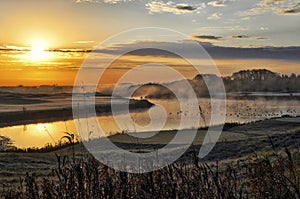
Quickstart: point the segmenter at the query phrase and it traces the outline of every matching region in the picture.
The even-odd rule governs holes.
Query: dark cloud
[[[244,35],[233,35],[235,36],[231,36],[231,38],[238,39],[250,38],[248,37],[250,36]]]
[[[175,6],[177,7],[176,8],[180,10],[184,10],[191,11],[198,9],[189,5],[181,4],[183,5],[179,4]]]
[[[261,37],[257,37],[256,40],[268,40],[270,38]]]
[[[261,40],[267,40],[270,38],[262,37],[256,37],[254,38],[247,35],[235,35],[231,36],[231,38],[236,39],[246,39]]]
[[[275,59],[292,61],[300,61],[300,56],[299,58],[300,51],[300,47],[226,47],[211,45],[209,46],[203,46],[212,58],[221,59]]]
[[[299,14],[300,12],[300,3],[296,4],[296,5],[283,9],[282,14]]]
[[[219,40],[223,39],[223,37],[210,35],[193,35],[193,38],[203,40]]]
[[[153,1],[146,4],[146,8],[148,9],[151,14],[156,13],[172,13],[177,15],[181,14],[190,13],[199,9],[202,9],[201,5],[197,5],[197,7],[193,6],[189,4],[184,3],[176,4],[175,2],[171,1],[166,2],[162,1]]]
[[[300,61],[300,47],[229,47],[217,46],[211,43],[207,42],[203,42],[199,41],[198,43],[204,48],[213,59],[275,59],[293,61]],[[177,56],[171,52],[182,51],[187,53],[190,58],[198,58],[202,56],[202,54],[198,52],[199,48],[195,48],[195,44],[190,41],[172,42],[141,41],[135,42],[137,43],[118,45],[117,47],[108,49],[99,49],[95,51],[100,53],[115,54],[123,54],[124,51],[129,52],[128,54],[142,56],[162,56],[173,57]],[[162,50],[158,49],[168,49],[168,51]]]

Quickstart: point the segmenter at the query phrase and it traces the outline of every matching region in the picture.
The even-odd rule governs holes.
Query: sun
[[[41,123],[37,124],[37,129],[41,131],[42,130],[45,128],[45,125]]]
[[[50,55],[50,53],[46,51],[48,48],[47,42],[43,40],[34,40],[31,44],[31,48],[29,53],[27,57],[29,59],[33,61],[43,60],[49,57]]]

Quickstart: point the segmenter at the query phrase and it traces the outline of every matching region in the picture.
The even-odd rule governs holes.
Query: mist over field
[[[283,74],[281,75],[265,69],[259,69],[257,70],[245,70],[233,73],[231,76],[221,77],[211,74],[202,74],[196,75],[193,79],[189,79],[188,81],[195,91],[198,97],[210,97],[208,89],[206,85],[209,85],[216,92],[222,92],[221,87],[223,83],[228,96],[234,96],[233,93],[240,93],[251,98],[251,92],[260,92],[262,98],[265,93],[288,93],[286,96],[295,96],[299,96],[300,80],[300,75],[292,74],[290,76]],[[185,93],[184,80],[164,83],[151,83],[139,85],[129,85],[124,92],[130,92],[131,90],[135,90],[133,96],[154,99],[173,99],[176,97],[172,91],[180,92],[184,97]],[[276,94],[275,95],[272,97],[276,97]],[[189,96],[186,96],[187,99]]]

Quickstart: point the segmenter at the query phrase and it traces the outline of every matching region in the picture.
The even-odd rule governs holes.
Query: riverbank
[[[211,162],[220,161],[220,164],[227,164],[231,165],[233,161],[243,162],[249,157],[260,156],[266,154],[272,154],[276,151],[284,150],[286,147],[291,149],[299,147],[300,139],[300,117],[284,117],[280,118],[275,118],[246,124],[232,125],[228,125],[222,133],[215,147],[205,158],[198,160],[201,162]],[[19,181],[19,176],[25,176],[27,172],[39,177],[48,176],[54,169],[58,167],[58,161],[57,156],[61,156],[61,162],[64,157],[68,158],[63,161],[71,161],[73,151],[72,146],[49,152],[0,152],[0,182],[4,184],[18,185]],[[109,137],[112,142],[125,150],[143,152],[152,151],[164,146],[176,134],[175,130],[159,132],[156,136],[146,139],[134,139],[130,136],[123,134],[114,135]],[[205,129],[199,129],[192,146],[188,150],[183,158],[191,156],[194,152],[198,152],[206,132]],[[92,157],[82,143],[74,145],[76,159],[86,159]],[[185,162],[193,161],[193,159],[185,159]],[[108,157],[112,153],[108,151]]]
[[[42,123],[69,120],[73,119],[73,114],[72,107],[67,107],[63,108],[57,108],[45,110],[29,110],[9,112],[0,112],[0,128],[18,125],[23,125],[37,123]],[[129,102],[129,107],[130,111],[140,111],[146,109],[148,109],[154,105],[154,104],[146,100],[137,100],[131,99]],[[107,115],[111,114],[111,104],[95,104],[95,108],[97,115]]]

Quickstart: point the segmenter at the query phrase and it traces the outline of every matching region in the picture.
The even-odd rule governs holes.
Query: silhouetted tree
[[[11,149],[15,149],[17,148],[13,145],[13,141],[8,137],[0,135],[0,151],[11,150]]]

